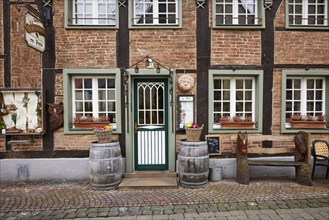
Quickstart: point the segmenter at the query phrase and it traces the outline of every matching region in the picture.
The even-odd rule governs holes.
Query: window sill
[[[84,30],[93,29],[111,29],[115,30],[119,29],[118,26],[108,25],[67,25],[66,24],[65,29],[86,29]]]

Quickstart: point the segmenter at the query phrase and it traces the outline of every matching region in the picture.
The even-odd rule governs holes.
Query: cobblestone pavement
[[[329,220],[329,180],[314,180],[314,186],[303,186],[296,183],[292,180],[254,180],[248,185],[241,185],[232,180],[224,180],[216,183],[210,182],[206,187],[198,189],[188,189],[180,187],[176,189],[139,189],[100,191],[92,190],[88,182],[44,183],[37,183],[1,184],[0,195],[0,219],[110,219],[318,219]]]

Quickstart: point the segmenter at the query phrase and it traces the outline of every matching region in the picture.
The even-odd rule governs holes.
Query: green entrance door
[[[168,99],[168,79],[136,79],[134,85],[135,90],[134,103],[134,140],[135,170],[168,170],[168,105],[167,107]]]

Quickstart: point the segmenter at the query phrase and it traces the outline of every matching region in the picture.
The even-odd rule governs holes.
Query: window
[[[99,26],[100,27],[111,27],[109,28],[117,27],[117,14],[118,8],[116,0],[69,0],[65,1],[66,11],[66,17],[65,21],[66,23],[66,27],[80,27],[80,28],[93,26],[95,27]]]
[[[121,97],[120,70],[116,69],[70,69],[64,69],[64,89],[65,87],[64,95],[65,105],[64,129],[65,133],[89,133],[93,130],[82,130],[74,126],[74,122],[79,118],[88,118],[94,121],[98,121],[106,119],[108,120],[115,133],[121,132]]]
[[[304,73],[304,71],[284,71],[282,80],[283,88],[282,92],[283,102],[282,106],[283,110],[282,120],[284,121],[283,126],[284,129],[305,128],[313,128],[323,129],[327,127],[326,122],[326,115],[328,115],[328,101],[327,92],[329,84],[328,79],[329,75],[329,71],[317,71],[313,73]],[[315,121],[319,124],[313,127],[310,125],[302,125],[301,123],[306,121],[310,122]],[[295,122],[299,120],[298,124]]]
[[[111,123],[116,122],[116,114],[115,107],[116,99],[115,92],[116,94],[115,81],[115,77],[82,77],[78,76],[73,78],[72,83],[72,95],[73,103],[72,114],[75,118],[83,116],[84,117],[90,116],[96,119],[103,117],[107,117]]]
[[[262,0],[214,0],[214,6],[213,4],[214,12],[214,22],[213,20],[214,27],[232,27],[236,28],[238,26],[251,28],[253,27],[255,28],[264,27],[265,23],[263,17],[264,19],[264,9]]]
[[[231,129],[235,126],[233,126],[226,123],[224,127],[223,118],[228,120],[224,122],[233,122],[233,120],[239,121],[240,123],[237,128],[259,130],[261,126],[261,104],[262,102],[261,97],[257,97],[262,93],[262,81],[262,71],[257,70],[253,71],[241,70],[210,70],[210,77],[209,100],[211,100],[209,104],[209,124],[212,125],[211,131],[218,131],[227,129]]]
[[[132,21],[131,27],[136,26],[134,27],[157,26],[164,27],[168,26],[172,27],[173,26],[181,26],[181,1],[177,0],[133,0],[132,8],[130,16],[132,16],[130,20]]]
[[[329,9],[327,0],[288,0],[286,8],[288,16],[287,27],[318,27],[322,27],[328,28],[328,11]]]

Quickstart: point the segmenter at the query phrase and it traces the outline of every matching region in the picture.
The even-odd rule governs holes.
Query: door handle
[[[136,134],[138,130],[138,126],[137,123],[134,123],[134,131]]]

